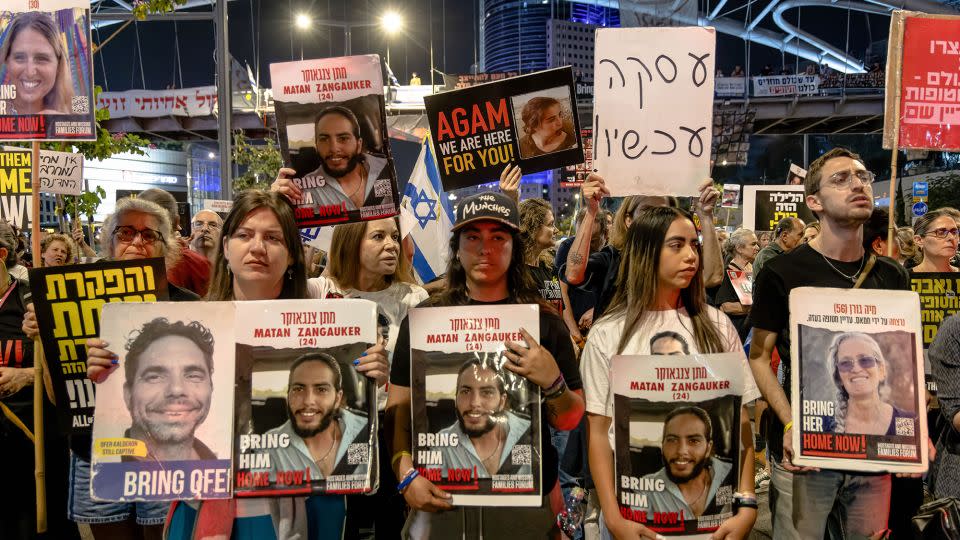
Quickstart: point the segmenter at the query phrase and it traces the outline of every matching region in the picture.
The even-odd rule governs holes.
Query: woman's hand
[[[418,476],[405,488],[402,494],[408,505],[417,510],[434,513],[449,510],[453,508],[451,502],[452,496],[448,493],[435,486],[434,484],[422,476]]]
[[[783,468],[792,473],[798,473],[814,471],[819,471],[819,469],[814,467],[798,466],[794,465],[792,461],[794,456],[794,452],[792,442],[792,434],[793,426],[789,430],[785,430],[783,438],[783,456],[781,464]]]
[[[32,384],[34,377],[34,370],[31,368],[24,368],[2,367],[0,370],[0,397],[6,397],[16,393],[26,386]]]
[[[389,366],[386,349],[382,343],[378,343],[362,353],[360,358],[356,359],[353,363],[357,371],[376,382],[379,388],[385,385],[389,376]]]
[[[35,309],[33,303],[28,303],[25,308],[24,318],[22,324],[22,330],[29,340],[33,340],[37,339],[39,335],[39,329],[36,318]]]
[[[609,516],[603,513],[603,518],[608,530],[615,540],[633,540],[638,539],[661,540],[664,538],[641,524],[626,519],[619,515]]]
[[[520,167],[508,163],[501,173],[499,183],[499,187],[502,193],[513,199],[515,202],[519,202],[519,190],[522,174]]]
[[[741,507],[737,510],[736,514],[722,523],[712,536],[712,540],[740,540],[748,537],[756,520],[757,514],[757,509]]]
[[[292,180],[296,175],[296,170],[289,168],[280,168],[277,177],[271,185],[270,191],[279,193],[285,197],[293,204],[298,204],[303,194],[302,191]]]
[[[507,349],[504,354],[510,362],[503,364],[505,368],[531,381],[543,389],[549,388],[557,379],[561,373],[551,353],[537,343],[525,329],[521,328],[520,331],[526,343],[505,342]]]
[[[86,341],[87,355],[87,372],[88,378],[98,384],[103,382],[116,370],[119,365],[118,356],[108,349],[109,345],[106,341],[96,338],[91,338]]]
[[[707,217],[711,223],[715,206],[721,193],[714,187],[712,178],[708,178],[699,185],[700,196],[695,202],[695,211],[702,221]]]
[[[594,312],[594,308],[590,308],[590,309],[583,313],[583,314],[578,322],[578,325],[581,330],[585,330],[590,329],[593,323]]]

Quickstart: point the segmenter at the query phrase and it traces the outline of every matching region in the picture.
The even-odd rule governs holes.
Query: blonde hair
[[[47,235],[41,240],[40,249],[41,257],[53,242],[58,241],[64,243],[67,249],[66,262],[67,264],[72,263],[77,252],[76,247],[71,237],[65,234],[59,233],[52,233]]]

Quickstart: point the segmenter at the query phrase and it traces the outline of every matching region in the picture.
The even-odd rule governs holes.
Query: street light
[[[390,66],[390,37],[395,34],[403,30],[403,18],[398,12],[390,10],[386,12],[380,19],[381,26],[387,37],[387,65]]]
[[[301,62],[304,58],[303,49],[303,33],[310,28],[312,22],[311,18],[308,14],[304,13],[298,13],[295,18],[295,26],[301,31],[300,36],[300,50]]]

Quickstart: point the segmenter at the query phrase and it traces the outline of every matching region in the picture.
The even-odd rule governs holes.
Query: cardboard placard
[[[759,232],[774,231],[777,222],[786,217],[796,217],[807,223],[817,220],[806,205],[803,186],[752,186],[748,185],[744,187],[743,208],[743,228]]]

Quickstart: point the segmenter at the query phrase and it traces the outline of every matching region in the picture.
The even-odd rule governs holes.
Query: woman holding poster
[[[616,355],[658,354],[677,355],[736,352],[741,360],[744,385],[743,404],[756,399],[759,395],[736,330],[726,315],[705,303],[701,249],[698,235],[690,214],[676,208],[652,207],[639,211],[626,235],[620,271],[625,280],[617,290],[605,315],[594,325],[583,352],[581,368],[583,375],[588,414],[589,462],[602,513],[601,530],[604,538],[659,538],[659,532],[668,533],[667,528],[656,527],[641,513],[626,512],[633,520],[622,515],[616,492],[612,420],[614,407],[610,370],[611,358]],[[711,530],[718,536],[729,534],[739,538],[747,537],[756,519],[757,505],[754,493],[753,440],[748,414],[741,412],[738,492],[733,495],[733,516]],[[668,431],[665,426],[663,455],[673,471],[674,484],[692,484],[695,478],[700,489],[680,489],[684,500],[673,502],[688,516],[698,516],[710,504],[703,499],[722,470],[705,473],[706,460],[697,458],[690,449],[668,458]],[[710,433],[709,422],[690,422],[700,430]],[[693,531],[708,532],[699,528],[693,519]]]
[[[325,277],[307,279],[303,252],[292,206],[280,194],[251,190],[239,195],[222,227],[222,242],[217,254],[210,288],[206,299],[212,301],[294,299],[340,297],[335,285]],[[265,530],[273,531],[280,539],[282,527],[285,534],[299,534],[301,538],[341,537],[346,510],[346,499],[342,496],[315,496],[294,498],[242,499],[174,503],[167,521],[168,540],[192,539],[197,531],[212,536],[219,534],[224,538],[262,537]],[[92,339],[88,344],[88,376],[95,381],[102,381],[117,368],[108,344]],[[355,369],[381,385],[386,382],[388,367],[384,346],[378,344],[367,350],[355,363]]]
[[[0,58],[5,75],[3,85],[12,85],[15,89],[15,97],[9,101],[5,114],[69,114],[74,93],[67,52],[56,24],[50,14],[39,12],[24,12],[14,18],[6,31],[7,36],[0,50]]]

